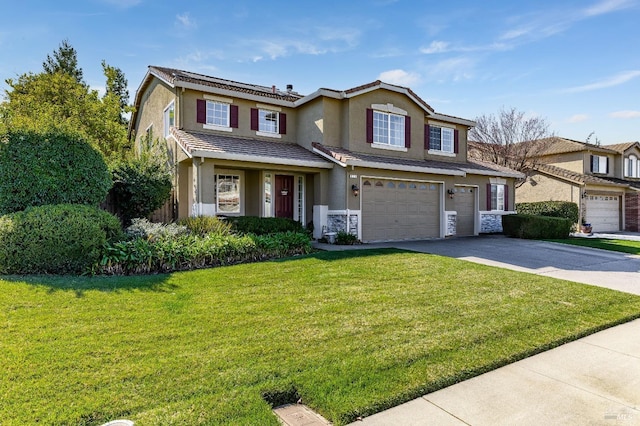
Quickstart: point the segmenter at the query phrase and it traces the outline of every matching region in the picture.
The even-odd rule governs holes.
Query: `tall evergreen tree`
[[[83,79],[83,73],[82,69],[78,67],[77,54],[76,50],[71,45],[67,39],[64,39],[61,43],[58,49],[53,52],[53,57],[47,54],[47,58],[43,63],[43,68],[46,73],[51,74],[61,72],[70,75],[79,83],[84,84]]]
[[[122,125],[127,125],[129,121],[125,118],[125,114],[129,111],[128,105],[129,99],[128,82],[124,74],[121,69],[108,65],[104,59],[102,63],[103,72],[106,78],[106,92],[105,97],[109,96],[113,96],[118,99],[120,107],[120,113],[119,120]]]

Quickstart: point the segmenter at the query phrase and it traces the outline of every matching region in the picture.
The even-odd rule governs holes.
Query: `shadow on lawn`
[[[358,248],[330,251],[317,251],[306,255],[271,260],[274,262],[286,262],[298,260],[301,260],[312,257],[324,261],[333,261],[346,259],[370,257],[376,256],[387,255],[398,253],[411,253],[411,250],[407,250],[395,248],[368,248],[365,246],[358,246]]]
[[[0,274],[0,281],[10,282],[48,288],[49,292],[64,291],[71,291],[75,293],[78,298],[84,297],[84,291],[93,291],[114,292],[131,291],[168,292],[175,290],[177,286],[169,282],[170,274],[156,274],[158,275],[130,276],[106,276],[92,277],[65,275],[64,276],[48,275],[31,275],[27,276],[11,275],[4,276]]]

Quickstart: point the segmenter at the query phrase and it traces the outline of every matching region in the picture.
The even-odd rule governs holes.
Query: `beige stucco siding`
[[[211,100],[219,100],[223,102],[227,102],[238,106],[238,128],[232,128],[228,135],[240,137],[262,139],[279,142],[296,142],[296,137],[297,111],[291,108],[275,105],[269,106],[269,98],[265,98],[264,102],[249,101],[244,99],[213,95],[206,95]],[[286,122],[287,133],[282,135],[274,135],[274,137],[263,136],[257,135],[255,130],[251,130],[251,108],[259,108],[262,104],[275,111],[286,114]],[[182,119],[181,128],[187,131],[214,132],[216,131],[207,129],[202,123],[197,123],[197,99],[207,99],[203,93],[191,90],[186,90],[181,94],[182,102],[181,115]]]
[[[144,137],[148,128],[152,126],[154,138],[163,138],[163,119],[164,111],[171,102],[176,99],[174,89],[156,79],[152,79],[151,82],[145,90],[141,98],[140,110],[137,116],[137,121],[134,125],[133,132],[133,137],[137,144],[142,136]]]
[[[325,131],[329,130],[324,127],[325,121],[332,123],[332,120],[327,120],[324,114],[324,104],[322,98],[318,98],[301,106],[298,112],[298,123],[296,139],[298,144],[311,151],[313,142],[324,143],[325,139]]]
[[[565,153],[560,155],[546,156],[540,159],[541,163],[549,164],[555,166],[578,173],[582,174],[589,171],[585,169],[585,158],[583,152],[576,152],[572,153]],[[587,167],[589,160],[587,157]]]
[[[528,176],[528,178],[516,191],[517,202],[560,201],[567,201],[579,203],[580,198],[580,186],[569,182],[538,173]]]

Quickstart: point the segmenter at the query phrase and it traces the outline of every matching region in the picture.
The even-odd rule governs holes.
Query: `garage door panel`
[[[425,238],[440,237],[440,185],[401,181],[380,180],[368,180],[369,185],[363,183],[362,198],[362,229],[364,241]]]
[[[594,232],[611,232],[620,230],[620,196],[596,195],[590,195],[586,201],[587,212],[586,217],[587,222],[591,223]]]

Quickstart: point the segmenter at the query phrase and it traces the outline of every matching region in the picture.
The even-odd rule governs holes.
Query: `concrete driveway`
[[[373,247],[378,246],[393,247],[420,252],[442,255],[489,265],[600,286],[640,295],[640,256],[555,243],[510,238],[500,235],[436,240],[401,242],[390,244],[371,244],[366,246]]]

